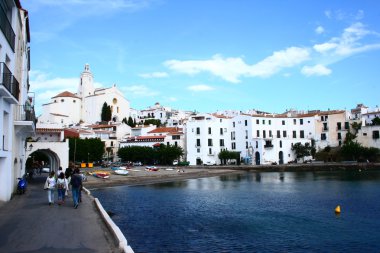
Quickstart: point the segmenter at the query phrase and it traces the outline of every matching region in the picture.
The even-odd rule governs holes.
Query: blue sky
[[[313,1],[283,0],[258,1],[254,0],[79,0],[21,0],[23,7],[29,11],[31,35],[31,70],[30,74],[31,90],[36,93],[37,113],[41,112],[40,105],[49,102],[51,97],[62,91],[76,92],[79,78],[85,64],[89,62],[97,87],[108,87],[115,83],[130,102],[132,108],[143,109],[157,102],[178,109],[205,112],[228,109],[240,110],[255,109],[263,111],[280,113],[291,108],[299,110],[354,108],[358,102],[371,107],[379,106],[380,82],[380,1],[328,0]]]

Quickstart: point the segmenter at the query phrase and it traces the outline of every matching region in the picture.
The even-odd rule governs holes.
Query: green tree
[[[297,158],[302,158],[302,159],[306,156],[310,156],[312,148],[311,147],[308,142],[304,146],[302,143],[298,142],[293,145],[292,150],[293,151],[295,152]]]
[[[98,138],[83,139],[75,138],[69,138],[69,159],[70,161],[74,161],[74,156],[75,158],[75,163],[76,161],[83,162],[87,162],[89,159],[89,162],[98,161],[102,160],[105,150],[104,151],[105,144]]]
[[[149,124],[156,125],[157,127],[161,126],[161,121],[158,119],[148,119],[144,121],[144,125],[151,125]]]
[[[226,150],[222,150],[218,155],[218,157],[221,161],[222,164],[227,164],[230,160],[235,159],[238,165],[239,163],[240,165],[240,152],[230,151]]]
[[[378,117],[374,117],[376,118],[372,119],[372,125],[380,125],[380,118]]]
[[[101,120],[105,122],[109,122],[111,120],[112,116],[111,107],[106,104],[108,103],[104,102],[101,113]]]
[[[127,123],[130,127],[135,127],[134,121],[133,120],[131,116],[129,116]]]
[[[342,146],[341,151],[342,154],[344,159],[347,160],[357,161],[362,155],[363,149],[361,145],[355,141],[351,141],[347,142]]]

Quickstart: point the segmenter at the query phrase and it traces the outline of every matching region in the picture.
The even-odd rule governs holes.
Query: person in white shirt
[[[55,204],[54,203],[54,192],[56,187],[56,183],[55,172],[53,171],[51,171],[48,178],[47,179],[45,185],[47,185],[48,197],[49,205]]]

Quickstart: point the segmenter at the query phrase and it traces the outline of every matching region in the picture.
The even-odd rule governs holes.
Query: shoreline
[[[247,172],[258,172],[262,173],[269,172],[303,172],[326,171],[350,171],[373,170],[380,170],[380,163],[366,163],[344,162],[342,163],[324,163],[275,165],[255,165],[225,166],[198,166],[176,167],[171,166],[167,167],[158,167],[159,171],[146,171],[144,166],[136,167],[132,167],[129,171],[129,175],[125,176],[112,174],[112,170],[108,168],[104,168],[82,169],[88,179],[82,184],[88,189],[95,189],[119,186],[133,186],[144,185],[177,181],[227,175],[235,174],[239,174]],[[95,178],[87,173],[95,170],[107,171],[111,173],[109,179]],[[177,172],[178,168],[182,172]]]

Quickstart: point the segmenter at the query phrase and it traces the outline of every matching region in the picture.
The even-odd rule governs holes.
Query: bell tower
[[[81,74],[80,78],[80,82],[78,88],[77,96],[78,96],[83,99],[82,100],[86,97],[94,94],[93,77],[93,76],[90,70],[89,64],[85,64],[84,70]]]

